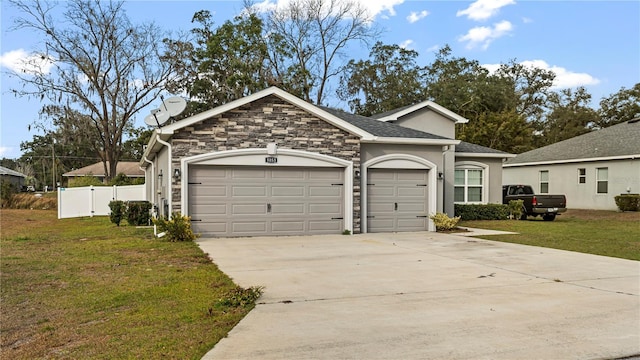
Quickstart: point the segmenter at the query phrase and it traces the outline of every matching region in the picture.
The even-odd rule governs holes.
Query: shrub
[[[513,219],[519,219],[522,217],[523,213],[524,200],[520,199],[518,200],[510,200],[508,205],[509,211],[510,214]]]
[[[90,174],[88,174],[90,175],[77,177],[69,180],[68,185],[68,187],[75,187],[96,186],[105,186],[105,185],[101,180],[94,176]]]
[[[437,231],[449,231],[455,229],[460,219],[460,217],[451,218],[446,214],[438,212],[435,215],[431,215],[429,218],[434,221],[435,226]]]
[[[170,220],[167,220],[164,216],[153,220],[153,223],[158,226],[160,231],[166,233],[168,240],[173,242],[178,241],[194,241],[199,235],[194,234],[191,228],[190,217],[182,215],[178,213],[173,213]]]
[[[621,195],[615,196],[615,201],[617,206],[620,211],[640,211],[640,194],[623,194]]]
[[[125,206],[124,202],[119,200],[109,202],[109,206],[111,210],[110,217],[110,221],[120,227],[120,223],[123,217],[125,210]]]
[[[10,202],[13,196],[16,192],[16,188],[14,184],[13,184],[9,181],[2,180],[0,183],[1,193],[0,197],[2,205],[1,208],[6,208]]]
[[[508,219],[509,209],[507,205],[501,204],[455,204],[454,207],[455,216],[459,217],[463,220],[503,220]]]
[[[226,292],[221,298],[219,298],[216,304],[216,307],[221,307],[226,308],[233,307],[235,308],[240,307],[244,307],[253,306],[256,300],[261,296],[263,291],[263,287],[251,287],[247,289],[238,286]]]
[[[150,210],[152,206],[151,202],[143,201],[128,201],[126,207],[125,214],[128,224],[134,226],[149,225],[150,217]]]

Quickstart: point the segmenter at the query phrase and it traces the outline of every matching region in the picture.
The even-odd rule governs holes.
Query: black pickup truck
[[[558,214],[566,211],[566,199],[565,195],[536,195],[530,185],[503,185],[503,204],[507,204],[512,200],[524,200],[522,219],[526,219],[527,216],[536,216],[541,215],[544,221],[553,221]]]

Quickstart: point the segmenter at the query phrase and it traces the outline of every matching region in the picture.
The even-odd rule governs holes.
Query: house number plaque
[[[265,163],[272,164],[278,163],[277,162],[277,157],[271,156],[267,156],[269,157],[265,157]]]

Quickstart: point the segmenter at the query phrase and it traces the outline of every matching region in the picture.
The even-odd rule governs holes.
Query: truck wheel
[[[545,214],[547,215],[543,215],[543,220],[546,221],[552,221],[556,218],[556,214]]]

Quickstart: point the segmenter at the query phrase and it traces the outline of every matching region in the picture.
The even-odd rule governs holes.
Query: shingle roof
[[[4,167],[0,166],[0,175],[6,175],[19,177],[26,178],[26,175],[23,174],[14,170]]]
[[[598,130],[556,143],[524,153],[520,154],[506,162],[505,165],[509,165],[544,162],[563,162],[583,159],[604,158],[634,155],[640,155],[640,119],[635,119],[606,128]]]
[[[375,136],[384,137],[409,138],[426,139],[435,139],[454,140],[445,137],[393,124],[358,115],[352,114],[341,110],[320,106],[316,106],[323,110],[359,128]]]
[[[99,177],[104,177],[105,175],[104,167],[102,161],[94,164],[78,169],[63,174],[63,176],[70,177],[91,175]],[[145,174],[143,170],[140,170],[138,162],[127,162],[121,161],[118,162],[116,171],[119,175],[119,173],[123,173],[129,177],[143,177]]]
[[[483,146],[462,141],[461,140],[460,144],[456,145],[455,150],[456,153],[467,153],[488,154],[501,154],[513,156],[511,154],[498,150]]]
[[[389,115],[400,112],[406,109],[410,108],[416,104],[410,104],[412,105],[408,105],[398,108],[388,111],[382,113],[376,114],[371,115],[371,118],[374,119],[378,119],[383,118]]]

